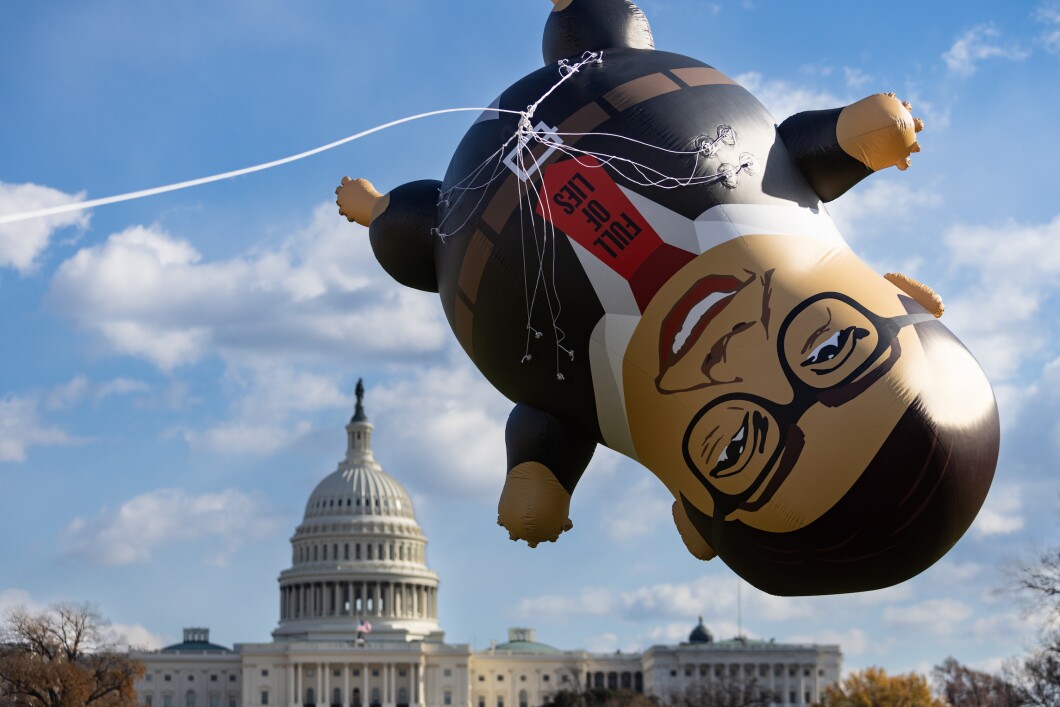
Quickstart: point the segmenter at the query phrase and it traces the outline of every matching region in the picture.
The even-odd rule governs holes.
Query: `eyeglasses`
[[[845,294],[825,291],[803,301],[788,314],[778,331],[777,344],[779,362],[793,392],[792,400],[784,405],[756,395],[737,392],[720,396],[702,408],[690,421],[683,439],[683,455],[687,466],[714,498],[714,519],[723,519],[739,509],[754,510],[762,506],[791,471],[801,452],[804,437],[797,424],[806,411],[817,403],[834,408],[857,397],[892,368],[901,352],[897,337],[902,328],[935,319],[930,313],[920,312],[887,318],[878,316]],[[717,551],[722,523],[714,522],[712,531],[714,547]]]

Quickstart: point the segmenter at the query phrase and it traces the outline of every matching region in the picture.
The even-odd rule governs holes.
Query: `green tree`
[[[37,707],[134,707],[137,703],[133,682],[144,673],[143,665],[115,649],[106,623],[95,609],[87,604],[60,604],[38,614],[18,607],[8,613],[0,630],[0,706],[25,705]]]
[[[853,673],[837,683],[828,687],[823,694],[821,704],[825,707],[945,707],[945,704],[933,695],[927,680],[924,676],[913,673],[890,676],[881,668],[871,667],[865,670]]]

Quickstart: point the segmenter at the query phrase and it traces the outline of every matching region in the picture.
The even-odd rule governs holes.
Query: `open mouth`
[[[708,325],[752,279],[744,281],[730,275],[710,275],[697,281],[675,305],[663,320],[660,335],[660,376],[683,357],[696,343]]]

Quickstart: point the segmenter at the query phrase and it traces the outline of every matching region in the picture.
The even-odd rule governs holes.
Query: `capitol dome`
[[[372,641],[442,640],[437,618],[437,575],[426,566],[426,538],[417,522],[410,497],[402,485],[384,471],[371,453],[372,426],[364,412],[364,387],[359,380],[355,413],[346,427],[347,447],[345,458],[310,494],[302,521],[292,537],[292,567],[280,573],[281,611],[279,626],[272,634],[276,640],[330,640],[353,641],[366,636]]]

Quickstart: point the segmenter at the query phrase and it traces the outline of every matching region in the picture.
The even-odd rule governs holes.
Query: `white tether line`
[[[402,118],[369,129],[319,147],[297,154],[254,166],[172,184],[101,198],[28,211],[0,215],[0,225],[42,217],[83,210],[109,204],[132,200],[232,178],[247,174],[265,170],[309,157],[332,149],[366,136],[397,125],[442,114],[461,112],[484,112],[488,111],[520,115],[524,112],[496,108],[462,107],[436,110]]]

